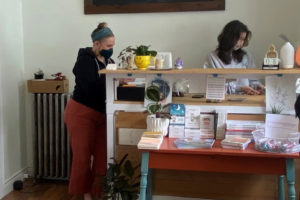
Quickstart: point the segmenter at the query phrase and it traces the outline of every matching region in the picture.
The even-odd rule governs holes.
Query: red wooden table
[[[278,175],[278,195],[280,200],[284,200],[284,175],[287,179],[288,189],[288,195],[289,199],[295,199],[295,189],[294,185],[295,181],[294,166],[294,159],[299,159],[299,153],[284,154],[259,152],[254,149],[254,144],[251,142],[245,150],[224,149],[220,147],[220,140],[216,140],[212,149],[177,149],[173,142],[175,139],[166,137],[163,142],[159,150],[142,150],[141,184],[140,187],[140,200],[152,199],[152,169],[188,170],[195,171],[220,172],[238,173],[267,174]]]

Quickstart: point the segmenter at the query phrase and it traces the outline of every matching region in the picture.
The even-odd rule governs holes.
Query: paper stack
[[[264,122],[258,121],[253,121],[235,120],[227,120],[226,123],[226,129],[225,138],[236,137],[244,138],[248,138],[253,139],[252,132],[253,131],[259,127],[263,127],[264,126]]]
[[[180,149],[185,149],[202,148],[212,148],[213,145],[215,140],[213,139],[194,138],[193,138],[179,138],[174,141],[175,146]]]
[[[251,139],[250,138],[234,137],[230,137],[228,138],[227,138],[221,141],[221,144],[222,148],[235,149],[239,149],[244,150],[248,145],[251,141]]]
[[[139,150],[140,149],[159,149],[160,146],[163,140],[163,133],[161,132],[144,132],[142,135],[140,140],[137,146]]]

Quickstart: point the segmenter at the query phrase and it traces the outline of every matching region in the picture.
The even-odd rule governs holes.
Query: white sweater
[[[230,64],[225,64],[218,56],[216,51],[213,51],[208,55],[206,60],[203,66],[203,68],[219,68],[223,69],[236,68],[245,68],[243,69],[250,68],[257,68],[254,62],[253,56],[250,54],[246,52],[246,53],[243,57],[242,61],[241,62],[237,62],[233,60],[232,60]],[[237,79],[236,83],[231,83],[235,85],[236,89],[237,92],[241,91],[240,88],[244,86],[249,86],[249,79],[245,78],[241,78],[243,79]]]

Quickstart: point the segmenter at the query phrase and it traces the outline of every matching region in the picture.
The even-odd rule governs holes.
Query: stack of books
[[[139,150],[140,149],[159,149],[161,144],[163,140],[163,133],[161,132],[144,132],[142,135],[140,140],[137,146]]]
[[[180,149],[185,149],[202,148],[212,148],[213,145],[215,140],[213,139],[207,139],[199,138],[193,137],[195,138],[179,138],[174,141],[175,146]]]
[[[249,138],[233,137],[228,137],[230,138],[225,138],[225,139],[221,141],[221,146],[222,148],[235,149],[239,149],[244,150],[248,145],[251,141],[251,139]]]
[[[258,121],[253,121],[235,120],[227,120],[226,123],[226,129],[225,138],[236,137],[244,138],[248,138],[252,139],[253,138],[252,134],[253,133],[251,132],[258,128],[256,127],[260,127],[264,126],[264,122]]]

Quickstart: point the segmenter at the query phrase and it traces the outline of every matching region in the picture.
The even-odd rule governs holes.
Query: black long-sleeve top
[[[99,75],[97,70],[106,68],[106,65],[98,60],[90,47],[86,47],[88,48],[83,48],[79,49],[77,60],[73,69],[73,73],[75,76],[75,86],[72,98],[76,101],[93,109],[100,112],[105,113],[106,111],[106,79],[105,74]],[[115,63],[111,58],[104,63]]]

